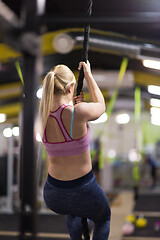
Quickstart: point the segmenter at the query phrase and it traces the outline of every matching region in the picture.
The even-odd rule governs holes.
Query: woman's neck
[[[70,96],[64,95],[54,95],[53,100],[53,102],[51,110],[52,111],[56,110],[58,107],[64,104],[70,104],[71,100],[69,97]]]

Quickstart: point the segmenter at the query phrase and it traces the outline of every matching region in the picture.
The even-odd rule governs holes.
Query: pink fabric
[[[88,149],[90,141],[89,131],[89,127],[87,124],[87,131],[86,135],[79,139],[72,139],[65,128],[65,127],[62,121],[62,113],[65,107],[69,106],[67,105],[61,105],[56,111],[52,112],[50,112],[50,116],[55,118],[65,139],[65,141],[63,142],[55,142],[57,143],[48,142],[46,136],[46,130],[45,128],[43,139],[43,143],[49,157],[64,156],[73,156],[81,153],[86,151]]]

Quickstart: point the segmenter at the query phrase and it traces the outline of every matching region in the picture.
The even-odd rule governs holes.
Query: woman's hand
[[[80,95],[74,97],[74,105],[80,103],[81,102],[85,102],[84,96],[83,92],[80,92]]]
[[[87,77],[92,75],[91,70],[90,64],[88,60],[87,59],[87,63],[83,62],[80,62],[79,65],[78,70],[82,70],[81,69],[83,65],[83,69],[85,78],[87,78]]]

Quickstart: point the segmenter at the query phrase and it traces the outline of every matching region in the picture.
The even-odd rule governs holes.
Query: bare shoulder
[[[67,105],[65,108],[66,112],[71,112],[73,108],[73,106],[71,105]]]
[[[77,104],[73,107],[75,107],[75,111],[77,115],[81,115],[86,114],[84,113],[88,111],[87,103],[86,102],[82,102]]]
[[[79,118],[80,119],[87,122],[88,121],[94,120],[98,118],[104,111],[104,110],[101,106],[101,104],[97,103],[89,102],[91,103],[82,102],[75,105],[75,112],[76,114]]]

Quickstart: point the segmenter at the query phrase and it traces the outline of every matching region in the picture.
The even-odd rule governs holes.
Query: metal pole
[[[22,138],[21,171],[21,204],[20,227],[20,240],[27,239],[31,240],[36,239],[36,235],[37,203],[36,173],[36,151],[35,132],[37,109],[37,102],[36,91],[38,88],[41,67],[40,48],[40,44],[39,37],[36,31],[36,1],[30,0],[25,0],[23,7],[23,15],[25,23],[25,27],[21,42],[23,51],[24,69],[24,88],[23,111],[23,117]],[[35,47],[33,53],[28,49],[30,42],[35,44]]]
[[[36,213],[37,209],[36,202],[37,198],[36,179],[36,146],[34,132],[35,127],[36,111],[37,105],[36,92],[38,80],[37,75],[38,77],[37,66],[38,62],[38,58],[25,53],[24,58],[25,79],[25,83],[24,94],[25,94],[23,106],[23,125],[22,148],[22,165],[21,172],[22,176],[21,179],[22,183],[21,194],[22,199],[21,206],[21,234],[20,239],[26,239],[26,235],[29,231],[32,235],[27,238],[28,239],[35,239],[36,233]]]
[[[91,25],[110,24],[108,23],[113,24],[117,23],[120,24],[120,23],[127,24],[140,24],[138,23],[144,24],[149,23],[147,24],[154,23],[159,23],[160,21],[160,13],[158,12],[153,13],[147,12],[148,13],[143,12],[137,13],[139,12],[136,12],[132,14],[131,13],[125,14],[125,15],[121,13],[117,13],[117,15],[115,15],[109,16],[109,14],[106,16],[96,16],[86,17],[82,16],[78,17],[61,17],[63,16],[51,17],[45,16],[39,17],[39,21],[38,19],[40,25],[45,24],[70,24],[82,26],[90,23]]]

